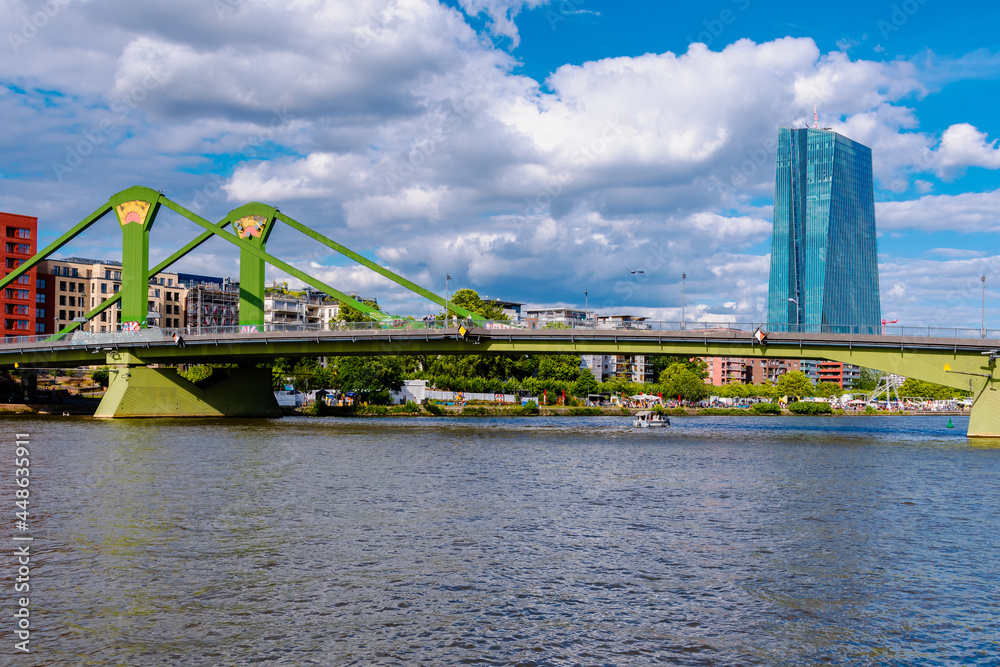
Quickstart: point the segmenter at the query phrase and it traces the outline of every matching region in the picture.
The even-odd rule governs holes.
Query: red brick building
[[[32,336],[45,331],[38,331],[36,300],[36,281],[35,270],[33,269],[6,287],[0,294],[0,302],[3,310],[2,333],[3,337],[20,336]],[[36,253],[37,218],[28,216],[0,212],[0,229],[3,235],[2,260],[0,268],[4,277]]]

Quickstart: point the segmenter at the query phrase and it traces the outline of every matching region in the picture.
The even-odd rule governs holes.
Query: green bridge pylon
[[[240,252],[240,288],[239,319],[240,325],[264,325],[265,266],[266,261],[246,248],[252,247],[264,252],[269,235],[273,229],[277,208],[254,202],[239,207],[230,211],[226,219],[230,221],[241,243]]]

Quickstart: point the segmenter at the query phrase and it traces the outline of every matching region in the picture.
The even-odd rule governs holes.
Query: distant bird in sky
[[[630,272],[632,274],[641,274],[645,272],[642,270],[633,270],[629,269],[626,265],[626,270]]]

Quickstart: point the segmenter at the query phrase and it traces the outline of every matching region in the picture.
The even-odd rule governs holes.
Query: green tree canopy
[[[666,368],[678,363],[687,366],[703,380],[708,377],[708,364],[698,357],[689,357],[681,355],[650,355],[646,357],[647,365],[651,366],[654,378],[659,381],[662,374]]]
[[[450,309],[450,305],[455,305],[483,316],[486,320],[497,321],[509,321],[509,316],[504,313],[502,307],[497,301],[482,300],[474,289],[464,288],[455,292],[449,299],[449,313],[456,314]],[[445,313],[440,313],[436,319],[443,319]]]
[[[582,367],[579,371],[577,379],[572,386],[572,395],[585,399],[590,394],[595,393],[599,393],[600,389],[600,385],[590,370]]]
[[[789,396],[812,396],[814,391],[814,387],[806,374],[801,371],[795,371],[785,374],[780,377],[776,386],[778,395]]]
[[[898,390],[899,396],[907,398],[924,398],[936,400],[945,400],[967,396],[968,392],[941,385],[912,378],[908,378]]]
[[[854,383],[852,388],[861,391],[870,392],[875,390],[882,373],[868,368],[862,368],[860,372],[860,376]]]
[[[580,374],[580,367],[581,361],[579,355],[542,355],[539,361],[538,370],[538,378],[541,380],[556,380],[573,382],[577,380]],[[587,373],[591,373],[588,369]]]
[[[337,320],[343,322],[349,323],[360,322],[374,322],[378,320],[361,312],[355,308],[344,302],[340,301],[338,312]],[[380,312],[380,307],[373,301],[365,301],[362,302]]]
[[[843,394],[844,390],[837,383],[829,382],[818,382],[814,388],[814,395],[818,397],[829,398]]]
[[[683,400],[690,401],[702,400],[709,395],[709,387],[705,384],[704,379],[686,362],[676,362],[664,369],[660,376],[660,385],[665,396],[674,397],[680,396]]]
[[[334,387],[344,392],[350,391],[365,392],[374,395],[383,395],[387,397],[389,391],[397,391],[402,387],[405,370],[401,357],[389,355],[377,356],[354,356],[330,358],[329,363],[334,368],[333,383]]]

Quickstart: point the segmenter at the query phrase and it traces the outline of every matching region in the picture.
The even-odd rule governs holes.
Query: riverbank
[[[343,417],[425,417],[440,416],[457,417],[551,416],[562,417],[632,416],[649,408],[627,408],[611,406],[598,407],[566,406],[539,406],[535,412],[516,406],[486,405],[438,405],[430,410],[425,405],[416,410],[412,404],[408,406],[356,406],[340,408],[328,408],[317,415],[309,407],[285,410],[286,415],[334,416]],[[742,417],[749,416],[801,416],[786,410],[770,415],[755,414],[749,410],[736,408],[667,408],[664,413],[670,417],[726,416]],[[924,412],[920,411],[879,411],[875,413],[837,411],[831,414],[819,415],[831,417],[852,416],[968,416],[969,412],[955,411]]]

